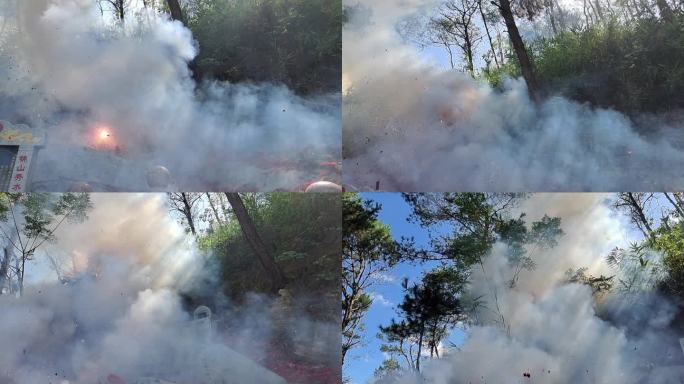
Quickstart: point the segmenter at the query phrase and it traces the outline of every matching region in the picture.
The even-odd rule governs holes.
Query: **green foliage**
[[[68,193],[62,194],[40,193],[30,193],[28,194],[3,194],[0,211],[4,220],[8,220],[9,204],[21,206],[21,211],[23,215],[24,223],[21,229],[23,236],[30,240],[26,245],[25,253],[29,255],[45,241],[51,241],[55,240],[54,231],[63,221],[74,222],[83,222],[87,217],[87,213],[93,207],[88,193]],[[13,223],[17,217],[12,217]]]
[[[376,368],[374,372],[374,379],[378,382],[391,382],[399,377],[401,373],[402,369],[399,362],[396,358],[390,356],[390,357],[384,360],[380,367]]]
[[[558,243],[557,239],[563,235],[564,233],[560,227],[561,219],[557,217],[554,218],[544,215],[540,221],[531,223],[531,231],[527,239],[528,242],[534,243],[543,248],[548,249],[556,246]]]
[[[622,292],[627,292],[659,288],[671,295],[684,299],[684,228],[680,225],[675,226],[661,225],[647,238],[641,242],[631,244],[628,249],[616,248],[612,250],[606,258],[607,263],[617,271],[618,287]]]
[[[343,357],[348,350],[361,341],[360,335],[363,330],[362,318],[372,303],[372,298],[365,292],[373,282],[374,275],[389,268],[402,259],[402,248],[391,235],[390,228],[378,219],[378,214],[381,208],[379,204],[369,201],[363,201],[357,194],[345,193],[342,197],[343,227],[342,252],[342,278],[343,282],[342,301],[343,316],[342,321],[343,345]]]
[[[518,61],[512,54],[513,53],[509,51],[505,62],[498,67],[483,68],[480,74],[480,76],[487,82],[496,88],[502,88],[505,78],[518,78],[522,75]]]
[[[496,197],[482,193],[448,193],[444,194],[404,194],[405,200],[412,206],[413,212],[411,218],[426,228],[441,223],[451,224],[454,232],[450,235],[433,238],[432,245],[438,257],[450,260],[460,269],[466,269],[475,264],[480,263],[496,240],[494,229],[497,223],[502,220],[495,201]],[[511,203],[517,197],[511,196]]]
[[[439,269],[425,274],[420,284],[409,285],[408,280],[404,280],[403,287],[406,292],[403,301],[399,306],[405,322],[415,333],[420,333],[426,325],[446,321],[454,321],[461,313],[460,301],[458,297],[465,283],[458,271],[454,269]]]
[[[382,345],[381,351],[393,354],[412,355],[404,350],[409,342],[415,343],[419,349],[415,357],[415,362],[410,362],[412,368],[419,370],[421,350],[425,346],[430,349],[430,354],[437,353],[437,349],[440,343],[448,334],[449,330],[465,317],[460,297],[466,284],[466,279],[458,269],[446,267],[442,267],[426,273],[419,284],[409,285],[408,280],[404,279],[403,286],[405,293],[402,303],[398,307],[398,311],[402,319],[398,322],[392,319],[390,325],[380,327],[381,337],[386,343]]]
[[[616,275],[618,283],[617,288],[623,292],[627,292],[648,290],[652,289],[662,282],[666,275],[665,271],[662,264],[662,259],[658,253],[654,252],[649,241],[638,243],[633,243],[626,249],[615,247],[606,258],[607,264],[617,271]]]
[[[241,194],[246,208],[265,244],[269,248],[288,281],[287,289],[293,294],[319,295],[321,305],[333,305],[337,308],[337,291],[329,288],[339,284],[340,247],[340,225],[341,225],[339,196],[332,194],[307,194],[271,193],[269,194]],[[222,287],[226,294],[237,300],[241,300],[246,292],[258,292],[267,293],[269,289],[268,279],[248,243],[244,238],[237,220],[230,218],[227,222],[210,232],[200,237],[198,241],[201,249],[211,252],[217,258],[221,274]]]
[[[264,0],[244,1],[222,0],[198,0],[190,3],[186,11],[190,28],[199,43],[200,49],[197,65],[200,72],[213,78],[235,82],[244,81],[267,81],[283,83],[300,92],[307,93],[325,90],[338,90],[341,58],[341,29],[343,14],[341,0]]]
[[[625,112],[660,112],[684,107],[684,16],[680,15],[671,23],[649,18],[631,22],[607,21],[579,31],[567,31],[547,39],[541,39],[533,43],[534,61],[540,84],[548,93],[559,93],[582,102],[589,102],[594,105],[613,108]]]
[[[342,20],[345,25],[354,21],[355,27],[364,27],[370,25],[372,17],[372,11],[370,7],[359,2],[355,4],[343,4],[343,15]]]
[[[63,194],[45,193],[12,194],[7,193],[0,193],[0,220],[6,224],[9,231],[2,230],[2,235],[7,243],[20,253],[16,258],[17,263],[13,272],[17,279],[20,294],[22,296],[26,263],[34,258],[35,251],[45,243],[55,241],[55,232],[64,221],[71,222],[83,222],[92,206],[89,194],[85,193],[67,193]],[[1,281],[8,276],[2,276]],[[23,216],[23,221],[19,215]]]
[[[305,253],[293,251],[285,251],[281,253],[276,255],[275,256],[276,261],[288,261],[300,259],[304,258],[307,256]]]
[[[4,222],[5,221],[7,220],[9,211],[11,208],[12,201],[10,197],[11,195],[8,193],[0,193],[0,221]]]
[[[396,252],[398,248],[396,241],[392,237],[389,226],[379,221],[377,217],[381,208],[379,204],[368,201],[364,203],[358,195],[346,193],[343,197],[343,259],[364,259],[370,261],[383,261],[392,264],[399,260]]]
[[[607,276],[601,275],[597,277],[586,273],[588,269],[587,267],[582,267],[575,270],[569,269],[565,274],[565,278],[566,282],[584,284],[588,286],[592,289],[592,293],[596,294],[602,292],[608,291],[612,289],[614,284],[613,280],[615,276]]]
[[[669,228],[662,226],[657,230],[655,238],[652,241],[653,248],[663,253],[662,263],[666,276],[663,282],[663,287],[680,298],[684,300],[684,228],[680,226]]]
[[[560,225],[560,218],[543,217],[540,221],[531,223],[529,229],[522,213],[517,219],[510,218],[510,212],[524,196],[513,194],[457,193],[444,194],[404,194],[405,199],[413,208],[412,219],[427,228],[440,224],[448,224],[451,228],[451,234],[432,237],[433,252],[423,254],[424,258],[451,262],[459,270],[466,271],[475,265],[481,264],[496,241],[508,244],[508,260],[520,269],[531,269],[535,266],[527,254],[526,245],[534,245],[543,249],[555,246],[558,237],[564,235]],[[517,279],[518,269],[513,281]]]
[[[573,29],[533,41],[528,44],[528,51],[533,61],[540,86],[546,94],[559,94],[581,102],[587,102],[600,107],[613,108],[625,113],[662,112],[684,108],[684,15],[677,13],[671,23],[649,17],[626,22],[612,19],[580,29]],[[517,59],[508,51],[505,63],[497,68],[485,68],[480,73],[481,78],[496,87],[501,87],[504,79],[520,77],[521,73]]]
[[[508,262],[515,268],[509,284],[512,288],[516,285],[522,271],[534,269],[535,263],[528,254],[528,250],[546,249],[557,245],[557,238],[563,235],[560,218],[551,218],[545,215],[540,221],[527,224],[524,213],[517,218],[510,218],[511,211],[525,195],[513,194],[464,193],[447,193],[445,194],[404,194],[405,199],[413,208],[412,219],[426,227],[448,224],[452,233],[446,235],[432,236],[431,245],[434,250],[417,255],[422,259],[448,262],[455,268],[467,276],[475,265],[484,268],[484,260],[490,252],[494,244],[498,242],[506,244]]]

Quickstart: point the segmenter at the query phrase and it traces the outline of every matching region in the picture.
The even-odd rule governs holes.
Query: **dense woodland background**
[[[169,195],[170,210],[186,229],[189,235],[196,237],[200,249],[210,255],[207,267],[217,269],[218,281],[210,282],[212,289],[189,292],[189,299],[193,301],[212,301],[218,291],[233,301],[242,303],[249,295],[257,293],[269,296],[298,298],[301,309],[318,319],[337,323],[338,291],[334,287],[339,286],[341,230],[340,198],[334,194],[272,193],[268,194],[206,193],[174,193]]]
[[[284,84],[301,94],[336,92],[340,90],[342,45],[341,40],[342,10],[341,0],[253,0],[247,1],[217,0],[97,0],[103,14],[112,15],[119,23],[137,17],[135,4],[141,3],[143,7],[169,13],[175,19],[181,21],[191,30],[199,46],[199,55],[191,65],[196,80],[207,79],[236,82],[271,82]]]
[[[178,287],[184,309],[191,315],[200,305],[212,309],[216,339],[229,345],[294,383],[338,383],[340,375],[339,350],[339,305],[341,226],[341,202],[338,194],[278,193],[265,194],[245,193],[170,193],[162,197],[169,216],[185,229],[186,235],[200,251],[192,261],[197,270],[188,282]],[[70,258],[52,257],[47,249],[49,244],[60,240],[58,229],[66,223],[88,222],[90,214],[97,204],[88,193],[38,193],[18,194],[0,193],[0,295],[18,300],[24,299],[24,277],[26,273],[43,274],[47,282],[56,277],[56,284],[69,285],[78,283],[88,271],[78,271]],[[245,330],[245,321],[249,321],[262,334],[257,337]],[[73,249],[63,249],[67,256],[78,252]],[[146,222],[147,217],[137,217],[131,220]],[[107,224],[100,223],[101,231],[108,231]],[[133,218],[132,212],[124,212],[123,217]],[[112,217],[115,222],[122,217]]]
[[[452,68],[498,87],[505,77],[523,77],[534,100],[558,94],[597,106],[613,108],[629,115],[668,112],[684,108],[684,3],[677,0],[580,0],[569,2],[554,0],[445,0],[440,6],[402,21],[397,28],[406,41],[420,47],[441,47]],[[371,20],[370,10],[361,5],[345,7],[346,20],[353,16],[358,20]]]
[[[313,383],[338,383],[342,373],[339,358],[339,306],[341,226],[341,202],[338,194],[276,193],[264,194],[212,193],[169,193],[169,206],[173,215],[178,218],[189,234],[196,237],[200,248],[208,255],[205,270],[216,270],[215,279],[196,281],[194,287],[184,294],[188,311],[200,304],[220,308],[226,299],[238,308],[269,307],[274,329],[268,344],[262,348],[269,351],[265,365],[292,382]],[[219,326],[229,335],[238,335],[242,332],[240,322],[236,325],[231,323],[231,316],[227,316]],[[301,318],[327,325],[323,331],[309,323],[301,323]],[[236,340],[253,347],[255,340]]]
[[[206,282],[198,282],[196,289],[187,292],[188,301],[208,304],[219,296],[226,297],[237,303],[244,301],[247,295],[258,294],[274,297],[303,297],[311,315],[322,320],[337,322],[338,299],[341,234],[341,204],[338,194],[275,193],[265,194],[245,193],[169,193],[167,201],[170,215],[177,220],[196,241],[198,248],[204,252]],[[37,257],[44,257],[40,252],[46,245],[57,240],[55,233],[65,222],[86,222],[93,205],[89,193],[69,193],[63,194],[41,193],[17,194],[2,193],[0,197],[0,220],[4,250],[0,257],[0,293],[22,296],[24,272],[32,267],[32,261]],[[60,273],[56,267],[57,278],[66,283],[69,277]]]

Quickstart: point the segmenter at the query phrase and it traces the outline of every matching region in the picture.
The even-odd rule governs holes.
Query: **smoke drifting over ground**
[[[682,123],[668,124],[657,118],[650,119],[645,130],[615,111],[593,108],[559,97],[549,97],[538,106],[529,100],[524,82],[520,79],[507,81],[502,90],[496,90],[459,72],[440,69],[420,57],[420,52],[403,41],[396,30],[399,22],[434,5],[435,1],[349,1],[345,4],[354,6],[351,20],[344,28],[343,129],[344,181],[350,189],[366,190],[375,188],[378,181],[380,190],[425,191],[609,191],[632,190],[679,190],[684,180],[674,165],[684,165]],[[648,136],[638,133],[649,130]]]
[[[108,25],[91,0],[38,0],[9,2],[0,9],[0,118],[46,130],[49,140],[39,155],[33,178],[35,189],[68,190],[74,182],[86,181],[96,190],[206,190],[213,188],[252,190],[296,189],[306,182],[319,177],[322,162],[338,162],[340,155],[340,133],[339,96],[331,95],[303,99],[282,86],[204,82],[196,90],[187,67],[198,50],[189,31],[180,23],[151,12],[129,18],[125,27]],[[168,168],[172,177],[168,186],[148,185],[145,174],[159,165]]]
[[[94,196],[94,209],[88,222],[63,227],[58,236],[59,242],[46,252],[62,261],[61,282],[42,276],[32,276],[22,298],[0,296],[0,337],[4,350],[0,357],[0,383],[16,384],[76,383],[80,384],[161,383],[246,383],[250,382],[285,383],[283,379],[254,362],[266,355],[265,346],[272,334],[283,327],[275,324],[285,316],[278,301],[256,296],[241,306],[233,306],[219,295],[212,284],[198,284],[215,278],[213,270],[184,234],[182,229],[169,218],[161,196],[123,196],[118,194]],[[327,343],[323,349],[306,339],[301,343],[325,358],[332,353],[336,359],[340,351],[330,347],[338,337],[339,325],[321,323],[299,314],[288,311],[285,328],[300,332],[303,326],[309,335],[315,331],[319,342]],[[214,298],[210,304],[214,309],[212,330],[205,322],[193,321],[193,308],[187,308],[182,297],[189,293]]]
[[[510,282],[516,268],[507,260],[504,245],[497,245],[484,264],[485,274],[478,269],[472,277],[472,296],[484,298],[483,305],[476,312],[478,324],[467,329],[464,343],[439,360],[434,360],[423,366],[421,380],[405,376],[400,383],[428,382],[438,384],[461,383],[681,383],[684,378],[684,355],[679,345],[679,335],[671,328],[676,312],[674,306],[655,293],[642,291],[631,294],[617,293],[593,297],[590,286],[566,283],[565,271],[587,266],[587,274],[608,276],[616,273],[602,261],[610,248],[625,243],[628,238],[626,229],[602,202],[605,196],[593,195],[540,195],[529,200],[521,210],[528,213],[530,219],[540,219],[544,212],[562,217],[565,234],[556,248],[546,251],[530,248],[530,255],[536,264],[535,270],[523,272],[513,289]]]

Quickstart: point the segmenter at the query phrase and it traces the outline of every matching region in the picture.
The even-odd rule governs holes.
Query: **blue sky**
[[[366,329],[365,333],[364,344],[351,350],[345,359],[344,376],[350,379],[353,384],[366,384],[373,376],[373,372],[385,359],[379,349],[381,344],[376,337],[379,325],[387,325],[393,317],[397,318],[395,310],[397,304],[401,302],[403,295],[401,287],[401,282],[404,277],[416,280],[426,271],[435,267],[438,263],[431,262],[412,265],[407,263],[401,264],[390,270],[386,277],[371,287],[370,292],[375,297],[374,302],[364,320]],[[390,226],[393,236],[397,239],[403,237],[414,237],[416,245],[427,246],[429,242],[429,237],[425,229],[416,224],[407,222],[411,209],[399,193],[361,193],[361,197],[365,200],[369,199],[378,202],[383,206],[378,218]],[[628,218],[619,213],[614,212],[626,226],[628,236],[627,241],[637,241],[643,237],[632,225],[628,224]],[[657,196],[652,205],[648,210],[651,217],[658,217],[661,208],[668,208],[667,202],[661,196]],[[461,344],[465,336],[464,332],[458,329],[453,331],[447,343]],[[440,234],[450,230],[448,225],[433,229]]]
[[[373,376],[373,372],[385,359],[379,349],[381,344],[375,336],[379,331],[378,326],[387,325],[393,317],[397,318],[395,310],[397,304],[401,302],[403,295],[401,283],[404,277],[411,279],[418,279],[424,271],[430,270],[439,264],[433,262],[413,265],[407,263],[398,265],[385,276],[393,281],[379,281],[371,288],[370,293],[375,296],[373,304],[365,318],[365,332],[364,345],[351,350],[345,359],[344,375],[352,380],[353,384],[364,384]],[[365,200],[374,200],[382,205],[382,210],[379,215],[379,219],[391,227],[392,234],[398,241],[402,236],[414,238],[417,245],[428,246],[429,237],[423,228],[406,220],[411,212],[410,206],[403,199],[400,193],[361,193],[361,197]],[[462,332],[456,331],[450,340],[457,343],[462,342]],[[438,231],[446,231],[449,227],[437,228]]]
[[[447,70],[451,68],[448,54],[443,46],[431,45],[422,47],[409,41],[408,44],[412,46],[420,52],[420,56],[439,68]],[[478,15],[474,21],[474,25],[478,30],[481,38],[475,43],[474,52],[474,64],[476,69],[480,69],[486,66],[482,56],[491,49],[484,29],[484,25]],[[540,29],[540,25],[528,21],[523,18],[516,19],[519,31],[525,41],[533,40],[545,31]],[[463,54],[457,46],[453,46],[453,57],[456,68],[459,72],[463,70],[464,60]],[[506,29],[502,24],[496,28],[490,25],[490,31],[493,40],[496,40],[496,34],[497,30],[506,36]],[[433,10],[425,10],[428,15],[432,14],[437,11],[437,7]],[[563,7],[568,8],[573,4],[563,1]]]
[[[432,62],[436,66],[443,69],[451,69],[450,63],[448,57],[443,48],[436,46],[429,46],[420,50],[423,57]],[[455,64],[458,66],[462,65],[462,57],[457,53],[454,58],[455,60]]]

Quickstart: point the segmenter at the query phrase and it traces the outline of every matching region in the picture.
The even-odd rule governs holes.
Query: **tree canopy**
[[[333,318],[333,308],[338,308],[338,291],[330,288],[339,284],[341,218],[339,196],[332,194],[310,194],[270,193],[266,194],[240,194],[249,215],[265,246],[284,275],[286,282],[284,288],[290,294],[316,298],[317,302],[310,309],[322,316]],[[220,272],[219,288],[225,295],[239,301],[245,299],[245,293],[272,293],[270,276],[260,263],[249,242],[244,236],[239,222],[229,205],[224,205],[225,218],[221,217],[221,221],[211,220],[208,228],[198,238],[200,248],[211,253]],[[213,211],[202,217],[206,219],[213,218]],[[213,198],[218,198],[217,194],[209,194]]]
[[[358,303],[350,323],[359,324],[372,303],[371,287],[373,272],[390,273],[396,265],[426,265],[419,280],[403,279],[403,299],[396,307],[397,317],[379,327],[380,351],[385,354],[386,360],[376,372],[376,380],[388,380],[407,371],[420,371],[422,361],[427,358],[439,357],[450,334],[458,327],[477,322],[475,312],[489,300],[497,301],[495,293],[492,297],[477,297],[470,292],[474,272],[479,271],[486,277],[486,260],[491,254],[495,243],[504,244],[511,273],[508,288],[513,289],[526,271],[534,269],[535,265],[530,254],[556,246],[563,233],[560,218],[543,215],[540,220],[530,221],[520,207],[528,195],[520,194],[472,193],[404,193],[403,197],[411,212],[407,220],[420,226],[429,236],[429,244],[419,247],[409,238],[395,239],[387,225],[377,220],[382,206],[371,200],[363,201],[358,195],[346,194],[343,202],[344,234],[343,268],[346,282],[342,308],[348,308],[350,298],[356,298]],[[361,327],[344,328],[350,349],[361,342]],[[507,327],[502,314],[499,326]]]
[[[63,194],[41,193],[1,193],[0,198],[0,225],[5,246],[4,253],[0,258],[0,294],[9,281],[9,292],[13,291],[13,281],[19,294],[23,294],[24,279],[27,262],[33,260],[36,250],[47,242],[52,242],[56,239],[55,232],[64,222],[81,222],[87,219],[89,210],[93,208],[89,193],[67,193]]]
[[[341,39],[341,29],[343,14],[341,0],[267,0],[245,1],[223,0],[148,0],[142,2],[145,8],[166,12],[173,19],[181,22],[191,30],[199,48],[199,55],[190,65],[195,80],[214,80],[236,82],[270,82],[285,85],[301,94],[312,94],[340,91],[342,46]],[[110,12],[118,24],[124,24],[135,16],[133,4],[135,0],[97,0],[103,15]]]
[[[342,201],[343,224],[342,267],[342,334],[343,338],[342,353],[343,361],[348,351],[356,345],[362,342],[361,332],[365,329],[361,320],[372,304],[372,299],[367,290],[380,273],[387,270],[401,259],[405,252],[402,247],[392,236],[389,227],[378,219],[378,215],[381,208],[380,204],[369,201],[363,201],[357,194],[343,194]]]
[[[196,66],[203,77],[234,82],[248,81],[257,82],[265,81],[285,84],[300,93],[312,93],[328,91],[339,91],[339,79],[341,75],[341,43],[342,7],[340,0],[267,0],[251,1],[213,0],[194,0],[187,3],[186,10],[188,24],[200,46]]]
[[[684,7],[681,2],[666,0],[652,0],[633,2],[610,0],[585,0],[576,8],[556,1],[529,1],[509,0],[490,2],[463,0],[445,0],[436,5],[425,20],[409,23],[410,28],[402,28],[404,34],[421,45],[429,44],[444,48],[453,68],[459,69],[498,87],[505,77],[524,77],[534,99],[534,94],[546,96],[559,94],[575,100],[606,108],[612,108],[632,116],[644,113],[663,113],[680,110],[684,107],[684,74],[681,63],[684,56]],[[519,28],[524,28],[527,33],[521,33]]]

